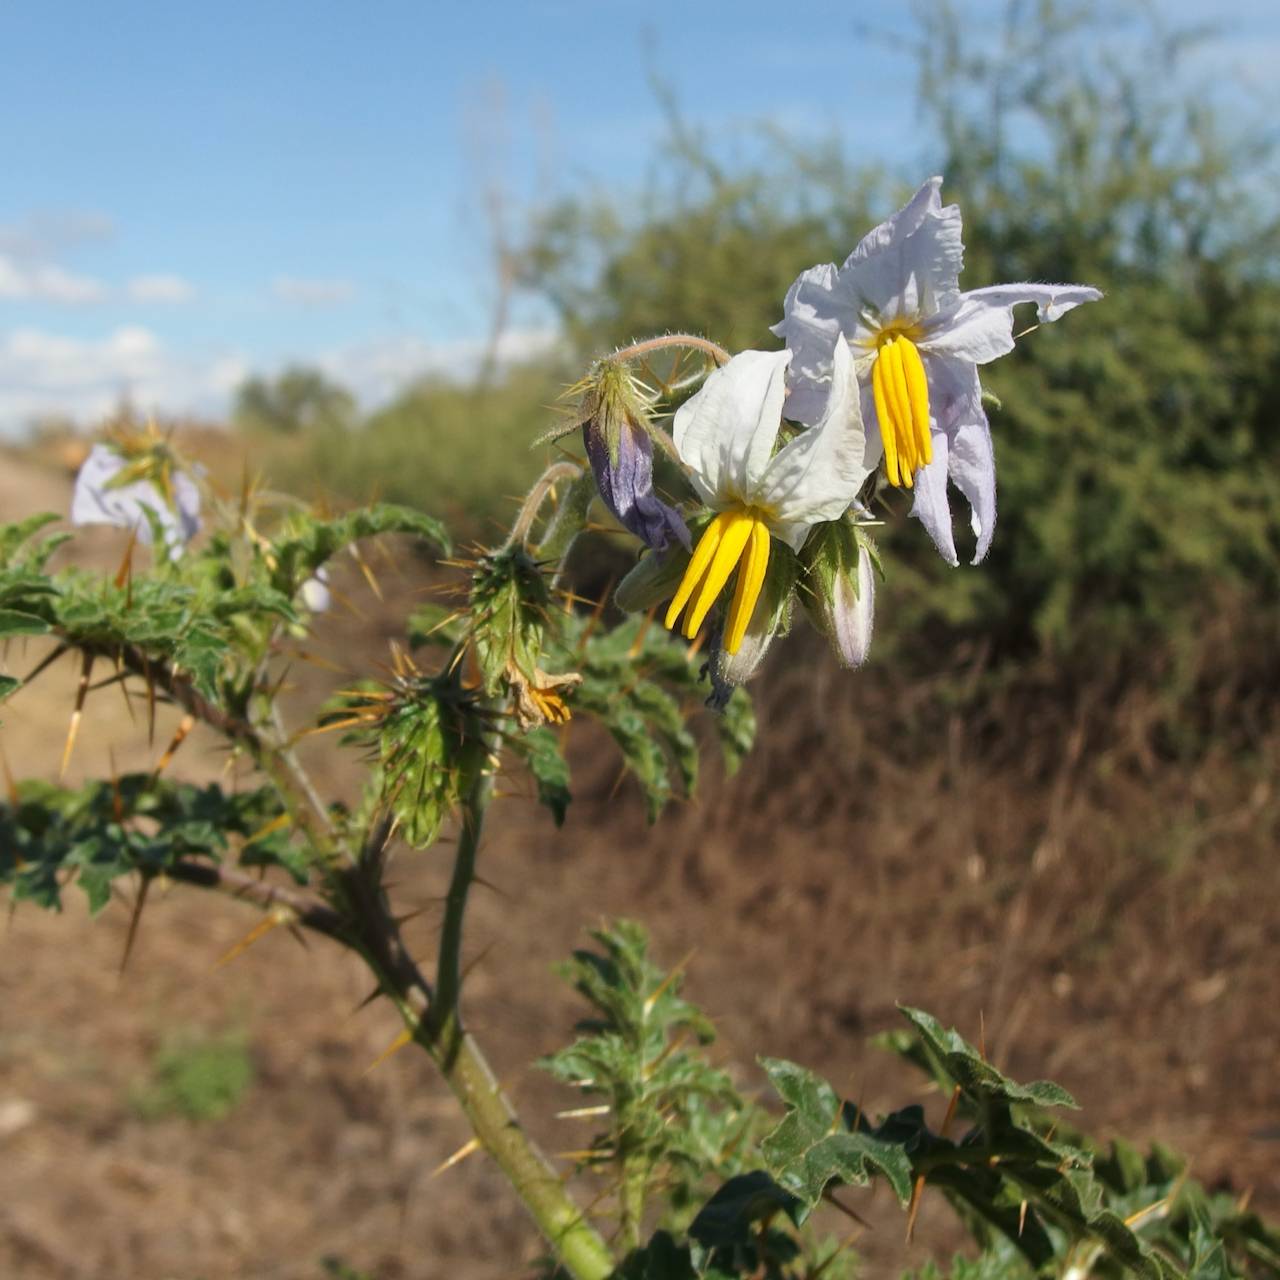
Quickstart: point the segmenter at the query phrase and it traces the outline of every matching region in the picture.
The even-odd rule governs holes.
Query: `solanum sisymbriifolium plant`
[[[552,1164],[523,1129],[464,1019],[462,950],[468,898],[483,858],[483,826],[499,770],[525,770],[557,825],[572,833],[565,726],[595,719],[611,737],[655,820],[672,798],[695,793],[707,743],[717,741],[731,772],[757,731],[746,689],[801,612],[828,637],[842,665],[858,668],[869,654],[879,559],[872,537],[892,489],[913,490],[913,511],[948,560],[957,563],[946,491],[950,481],[971,505],[980,561],[994,532],[994,450],[976,369],[1013,345],[1013,307],[1032,301],[1044,322],[1099,294],[1086,286],[1014,285],[960,292],[960,218],[933,180],[857,246],[843,268],[812,267],[779,303],[784,350],[727,351],[701,335],[665,334],[598,357],[568,394],[562,453],[530,490],[505,541],[462,559],[433,515],[385,503],[327,516],[249,486],[228,497],[158,431],[118,433],[95,447],[77,481],[71,523],[111,522],[131,531],[124,562],[112,577],[49,567],[55,514],[0,529],[0,634],[46,645],[29,670],[2,676],[7,699],[62,659],[80,664],[74,728],[94,693],[93,671],[216,732],[252,768],[252,787],[182,783],[172,767],[67,787],[44,778],[21,781],[0,813],[0,875],[13,898],[55,907],[73,879],[100,910],[122,876],[137,881],[139,910],[155,880],[233,894],[274,921],[317,933],[351,951],[404,1022],[401,1043],[425,1054],[547,1241],[547,1273],[587,1280],[848,1275],[855,1259],[810,1216],[824,1203],[881,1180],[910,1216],[931,1188],[958,1206],[984,1252],[983,1275],[1222,1275],[1280,1257],[1280,1240],[1256,1219],[1195,1187],[1170,1158],[1097,1147],[1050,1112],[1075,1105],[1060,1085],[1013,1082],[957,1033],[915,1008],[884,1044],[941,1086],[950,1103],[934,1127],[919,1104],[871,1117],[801,1065],[775,1058],[759,1062],[782,1105],[745,1098],[733,1074],[707,1060],[713,1025],[680,994],[683,974],[657,965],[638,924],[600,928],[567,972],[592,1009],[574,1042],[541,1065],[585,1098],[600,1131],[569,1168]],[[395,536],[435,561],[449,594],[409,616],[387,661],[302,717],[279,701],[282,671],[330,603],[330,565],[368,539]],[[387,866],[448,836],[452,869],[435,956],[414,956],[402,935]],[[570,549],[601,527],[634,548],[634,565],[606,600],[582,602],[564,579]],[[360,803],[326,797],[294,750],[300,736],[326,732],[366,770]]]

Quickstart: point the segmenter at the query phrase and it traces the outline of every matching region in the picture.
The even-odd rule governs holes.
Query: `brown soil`
[[[898,1023],[895,1001],[922,1005],[985,1044],[991,1059],[1021,1078],[1056,1078],[1074,1093],[1095,1133],[1166,1142],[1189,1155],[1199,1178],[1245,1193],[1265,1212],[1280,1213],[1280,1005],[1276,981],[1280,736],[1272,729],[1201,755],[1193,769],[1168,763],[1135,744],[1138,703],[1063,709],[1047,696],[1007,708],[1007,736],[947,712],[938,688],[896,688],[891,672],[838,673],[797,635],[805,670],[766,673],[764,744],[739,775],[650,829],[587,733],[576,739],[580,797],[562,834],[521,794],[497,806],[470,919],[468,1015],[530,1126],[552,1152],[582,1146],[589,1122],[550,1118],[573,1100],[528,1065],[567,1039],[577,1007],[549,969],[600,919],[626,913],[650,926],[657,955],[673,962],[692,951],[687,992],[718,1020],[718,1057],[756,1088],[755,1053],[790,1057],[820,1070],[872,1112],[916,1100],[924,1091],[867,1038]],[[74,889],[60,918],[23,905],[0,934],[0,1275],[21,1280],[319,1278],[327,1254],[382,1279],[524,1275],[542,1248],[509,1191],[478,1155],[432,1174],[469,1136],[429,1067],[408,1050],[365,1072],[398,1031],[389,1009],[360,1006],[370,984],[356,961],[319,940],[305,950],[277,930],[222,969],[215,963],[257,920],[245,905],[175,887],[148,906],[128,968],[118,973],[131,912],[123,901],[91,921]],[[173,1028],[247,1033],[256,1079],[224,1120],[142,1119],[132,1100]],[[55,777],[77,674],[64,661],[4,708],[0,742],[16,776]],[[94,694],[68,776],[150,766],[173,728],[163,716],[153,746],[113,689]],[[882,1192],[845,1193],[875,1227],[858,1241],[870,1276],[892,1276],[953,1241],[946,1205],[927,1195],[915,1245],[903,1243],[901,1214]],[[384,653],[395,605],[377,606],[354,573],[341,586],[366,616],[339,611],[324,622],[314,647],[347,665]],[[448,848],[397,860],[396,899],[425,911],[407,928],[424,955],[431,947]],[[66,477],[12,461],[0,465],[0,510],[7,519],[38,508],[66,509]],[[196,733],[172,766],[185,777],[216,776],[226,760],[215,740]],[[326,741],[310,752],[322,784],[338,794],[352,785],[353,764]],[[305,667],[292,706],[297,723],[334,677]],[[106,530],[87,554],[114,569],[122,543]],[[42,652],[37,644],[10,651],[4,669],[21,674]],[[413,588],[384,577],[403,603]]]

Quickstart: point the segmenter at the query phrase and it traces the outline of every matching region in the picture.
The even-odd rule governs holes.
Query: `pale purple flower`
[[[96,443],[76,476],[70,514],[71,523],[78,525],[104,523],[135,531],[139,541],[149,545],[152,539],[152,524],[146,513],[151,512],[163,532],[165,548],[170,558],[176,559],[199,528],[200,495],[198,487],[187,473],[175,467],[167,470],[172,497],[172,506],[152,479],[144,478],[113,484],[124,470],[135,465],[135,460],[124,456],[110,443]]]
[[[1013,350],[1013,307],[1035,302],[1040,323],[1052,322],[1076,306],[1102,297],[1097,289],[1080,285],[1012,284],[961,292],[958,281],[963,259],[960,208],[940,204],[941,177],[928,180],[904,207],[865,236],[840,269],[829,263],[802,272],[786,295],[783,320],[774,327],[792,354],[786,416],[811,425],[820,416],[830,382],[834,350],[843,342],[853,353],[861,391],[870,456],[883,454],[888,482],[915,491],[912,514],[922,521],[944,558],[957,565],[947,490],[948,479],[968,500],[976,539],[975,564],[988,553],[996,516],[994,455],[976,367]]]

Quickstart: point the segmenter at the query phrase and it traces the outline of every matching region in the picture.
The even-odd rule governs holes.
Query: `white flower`
[[[674,444],[701,499],[718,513],[703,532],[665,617],[666,627],[672,628],[687,605],[682,634],[692,639],[737,567],[737,580],[724,628],[723,649],[729,655],[738,653],[761,597],[774,536],[797,552],[814,524],[840,518],[872,470],[864,463],[865,436],[851,354],[843,344],[835,353],[826,404],[818,423],[773,453],[781,425],[790,352],[744,351],[710,375],[701,390],[677,410],[673,425]]]
[[[153,530],[147,512],[151,512],[163,530],[165,548],[172,559],[181,555],[183,547],[199,529],[200,492],[191,477],[176,467],[160,465],[152,467],[138,465],[141,457],[127,457],[110,443],[96,443],[77,473],[70,512],[71,523],[78,525],[104,523],[136,531],[139,541],[150,544]],[[142,478],[129,478],[136,469]],[[162,491],[161,484],[169,488],[169,496]]]
[[[786,414],[806,423],[815,420],[832,373],[834,351],[845,346],[852,351],[862,391],[868,434],[882,446],[889,483],[916,491],[912,513],[922,521],[946,560],[957,565],[946,488],[948,477],[969,501],[977,542],[975,564],[989,549],[995,518],[995,471],[990,431],[982,403],[977,367],[1013,350],[1013,307],[1034,301],[1041,323],[1053,321],[1074,307],[1102,296],[1095,288],[1073,285],[1013,284],[960,292],[958,279],[963,257],[960,208],[940,203],[941,177],[928,180],[904,207],[865,237],[839,270],[831,263],[806,270],[793,284],[784,302],[784,318],[774,329],[792,351],[792,387]]]

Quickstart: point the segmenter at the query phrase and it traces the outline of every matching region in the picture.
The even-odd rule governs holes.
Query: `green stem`
[[[631,1155],[623,1159],[619,1196],[621,1236],[627,1250],[638,1248],[641,1242],[642,1219],[646,1200],[649,1166],[645,1157],[641,1155]]]
[[[429,1016],[429,1024],[433,1042],[447,1054],[452,1053],[462,1036],[460,1008],[462,932],[470,888],[474,880],[478,850],[486,811],[494,790],[494,766],[491,753],[494,744],[487,740],[478,744],[477,759],[462,805],[462,816],[451,879],[447,894],[438,954],[436,992]]]

